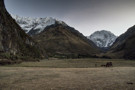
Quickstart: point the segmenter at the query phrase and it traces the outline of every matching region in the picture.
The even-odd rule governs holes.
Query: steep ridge
[[[61,24],[56,24],[54,25],[53,25],[46,27],[44,31],[41,33],[35,36],[34,37],[35,40],[47,51],[49,56],[51,57],[72,58],[87,57],[91,57],[95,55],[95,54],[100,52],[100,51],[93,42],[89,40],[76,30],[75,29],[68,26],[65,26]]]
[[[124,50],[124,58],[127,59],[134,59],[135,61],[135,43],[134,45],[135,41],[135,33],[134,31],[133,35],[132,35],[126,40]],[[134,28],[134,30],[135,30],[135,29]]]
[[[111,50],[105,55],[107,55],[113,58],[118,58],[131,59],[135,59],[135,44],[134,46],[135,40],[135,26],[134,26],[130,28],[126,31],[126,32],[117,38],[116,42],[112,45]]]
[[[39,49],[37,44],[26,34],[25,33],[10,15],[7,11],[4,4],[4,0],[0,0],[0,58],[4,58],[13,59],[13,57],[21,59],[25,59],[30,60],[30,58],[41,58],[42,55],[40,50]]]
[[[135,24],[134,26],[130,28],[123,34],[118,37],[114,43],[111,48],[113,49],[114,48],[118,47],[123,43],[127,40],[126,39],[130,37],[131,35],[132,37],[132,35],[135,31]]]

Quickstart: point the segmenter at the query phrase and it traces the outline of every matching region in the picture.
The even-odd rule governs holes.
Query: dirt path
[[[135,90],[135,67],[122,67],[104,68],[34,68],[16,67],[0,67],[0,90]]]

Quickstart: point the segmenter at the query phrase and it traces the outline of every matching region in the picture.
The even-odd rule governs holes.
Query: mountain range
[[[118,37],[109,31],[105,30],[97,31],[92,34],[86,38],[85,36],[84,36],[79,32],[73,28],[69,26],[64,22],[56,19],[50,18],[35,18],[25,17],[13,16],[16,21],[28,35],[31,35],[39,44],[40,42],[40,47],[41,47],[47,50],[49,56],[53,57],[54,56],[61,56],[66,57],[64,56],[71,57],[78,57],[78,55],[83,56],[94,56],[95,53],[91,54],[92,48],[86,49],[87,46],[79,45],[81,44],[83,44],[76,40],[74,39],[76,38],[71,36],[75,35],[81,35],[79,36],[79,40],[81,40],[81,38],[86,39],[82,41],[88,44],[88,43],[95,49],[94,52],[106,51],[107,49],[107,53],[104,55],[111,58],[114,56],[117,58],[122,58],[126,57],[124,55],[120,57],[120,55],[118,56],[111,52],[119,51],[116,49],[120,49],[121,48],[123,44],[128,38],[128,37],[132,36],[132,35],[134,31],[133,28],[131,31],[131,29],[126,32]],[[67,34],[67,31],[71,31],[74,32],[74,33],[68,32],[68,35],[57,34],[60,33],[66,32]],[[76,41],[77,41],[76,45],[73,44],[73,38],[75,42]],[[69,40],[66,38],[65,40],[64,37],[67,36],[68,36]],[[56,45],[59,48],[55,48]],[[54,38],[49,38],[52,36]],[[84,46],[82,47],[77,47],[79,46]],[[55,36],[54,33],[57,33]],[[69,41],[68,43],[65,41]],[[85,48],[85,49],[82,48],[86,47]],[[80,52],[84,51],[83,52],[83,53]],[[110,55],[107,54],[109,53]],[[73,35],[71,35],[72,33]],[[60,42],[58,43],[56,42]],[[70,46],[69,44],[70,42]],[[73,47],[74,45],[74,49]],[[41,28],[38,28],[39,27]],[[61,42],[61,45],[60,43]],[[75,48],[76,47],[78,48]]]
[[[4,0],[0,0],[0,58],[4,58],[13,60],[16,59],[28,60],[32,59],[41,58],[51,57],[62,58],[76,58],[97,57],[101,57],[118,58],[131,59],[135,59],[135,49],[134,45],[135,41],[135,26],[132,27],[128,29],[125,33],[121,35],[117,38],[115,35],[108,31],[102,30],[103,31],[98,31],[94,33],[88,37],[86,37],[81,33],[75,29],[69,26],[64,22],[53,18],[31,18],[21,17],[13,15],[11,16],[7,11],[4,4]],[[109,50],[106,53],[102,52],[101,48],[108,48],[109,46]]]
[[[41,18],[37,18],[25,17],[21,17],[17,15],[12,15],[12,16],[20,26],[27,34],[32,36],[33,35],[39,34],[41,32],[48,26],[50,26],[56,24],[61,24],[65,26],[68,26],[66,23],[60,20],[55,19],[51,17]],[[87,37],[88,39],[93,41],[98,47],[103,48],[107,48],[111,46],[115,41],[117,37],[115,35],[109,31],[105,30],[100,30],[102,31],[97,31],[95,32],[91,35]]]
[[[29,35],[33,37],[33,39],[37,41],[40,45],[40,47],[44,48],[44,50],[46,50],[50,58],[51,57],[65,57],[69,58],[85,57],[90,57],[94,56],[95,52],[100,52],[99,48],[90,40],[88,40],[85,36],[73,28],[69,26],[64,22],[56,19],[50,18],[36,18],[24,17],[20,17],[16,15],[12,15],[12,16],[24,31]]]
[[[39,18],[26,17],[22,17],[15,15],[11,14],[11,15],[16,21],[19,25],[27,34],[32,36],[33,35],[37,34],[41,32],[48,26],[52,25],[56,23],[61,24],[67,26],[65,25],[67,24],[62,21],[52,18],[53,17]]]

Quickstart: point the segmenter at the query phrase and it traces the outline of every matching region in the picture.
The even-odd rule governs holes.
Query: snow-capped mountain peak
[[[117,37],[112,33],[109,31],[104,30],[100,31],[97,31],[95,32],[91,35],[87,37],[89,39],[93,41],[98,47],[105,48],[110,47],[115,41]]]
[[[67,25],[67,24],[62,21],[56,19],[51,17],[42,18],[38,18],[26,17],[22,17],[15,15],[11,15],[16,21],[25,32],[31,35],[37,34],[41,32],[48,26],[55,24],[56,22],[60,24]]]

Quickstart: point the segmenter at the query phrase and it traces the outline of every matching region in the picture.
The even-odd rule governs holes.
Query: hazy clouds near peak
[[[71,26],[75,28],[85,35],[89,35],[98,30],[109,30],[113,33],[117,35],[119,35],[123,33],[130,27],[134,25],[135,25],[135,11],[134,13],[135,7],[135,0],[5,0],[6,5],[7,9],[10,13],[22,16],[41,17],[53,17],[64,21]]]

